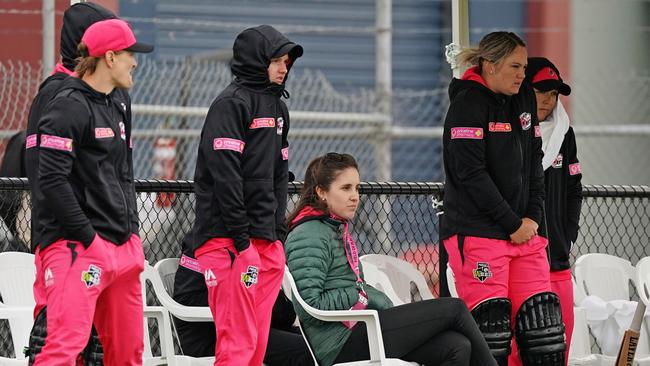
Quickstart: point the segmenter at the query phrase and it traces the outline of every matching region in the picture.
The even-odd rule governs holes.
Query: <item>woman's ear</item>
[[[104,56],[106,62],[109,67],[112,67],[115,61],[115,52],[111,50],[110,50],[106,52]]]
[[[318,200],[325,201],[325,192],[320,186],[316,186],[315,190],[318,198]]]

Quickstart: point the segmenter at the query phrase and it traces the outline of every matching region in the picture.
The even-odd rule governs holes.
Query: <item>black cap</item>
[[[303,55],[303,47],[300,45],[292,42],[288,42],[276,50],[272,56],[272,58],[275,58],[283,56],[287,53],[293,62],[294,61]]]
[[[557,90],[561,94],[566,96],[570,94],[571,90],[570,86],[564,83],[556,66],[549,60],[543,57],[533,57],[528,59],[528,66],[526,70],[526,75],[525,80],[529,83],[536,89],[543,91]]]

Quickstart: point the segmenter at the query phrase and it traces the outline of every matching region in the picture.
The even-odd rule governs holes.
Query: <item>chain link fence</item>
[[[438,217],[432,201],[442,199],[443,183],[367,183],[361,185],[361,204],[352,226],[361,254],[380,253],[403,258],[417,266],[424,275],[433,293],[438,295],[440,290],[439,276]],[[597,252],[611,254],[630,260],[634,265],[640,258],[650,255],[650,187],[646,186],[585,186],[579,239],[575,246],[573,259],[581,254]],[[164,258],[179,257],[182,238],[194,222],[194,198],[192,182],[188,181],[141,180],[136,182],[141,226],[140,233],[145,249],[146,258],[152,264]],[[15,178],[0,178],[0,212],[4,219],[0,224],[0,251],[15,250],[28,251],[25,243],[29,241],[29,199],[26,180]],[[11,350],[6,321],[0,321],[0,350]],[[289,183],[289,212],[297,201],[300,183]],[[157,334],[154,325],[151,334]],[[153,339],[154,350],[157,340]]]
[[[341,92],[335,89],[321,72],[295,67],[286,83],[292,97],[287,100],[292,116],[290,168],[299,178],[310,159],[328,151],[346,152],[356,157],[365,178],[371,180],[444,181],[441,144],[442,128],[448,105],[447,86],[450,76],[439,75],[439,87],[429,90],[393,90],[390,116],[379,114],[377,93],[371,89],[358,89]],[[189,58],[166,60],[142,58],[135,73],[135,86],[131,92],[133,104],[135,176],[139,178],[192,179],[195,165],[199,134],[208,107],[214,98],[232,79],[227,62],[208,59]],[[650,76],[647,72],[630,70],[623,74],[616,72],[603,73],[592,79],[579,80],[573,85],[575,91],[569,99],[582,106],[590,105],[588,112],[583,109],[577,110],[576,115],[585,117],[573,121],[577,136],[579,158],[582,163],[585,183],[631,184],[648,184],[650,180],[650,159],[645,158],[649,151],[650,124],[647,119],[648,103],[637,102],[650,99]],[[9,137],[26,126],[30,103],[37,90],[40,79],[40,66],[18,61],[0,62],[0,102],[7,107],[0,110],[0,156]],[[624,88],[635,96],[616,117],[610,113],[608,104],[589,94],[589,86],[610,82],[613,88]]]

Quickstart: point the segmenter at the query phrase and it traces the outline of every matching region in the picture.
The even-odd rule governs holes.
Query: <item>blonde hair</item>
[[[95,72],[98,62],[100,58],[96,57],[89,56],[88,47],[82,42],[78,45],[77,50],[78,54],[82,55],[74,60],[78,63],[77,64],[74,71],[78,76],[79,78],[83,78],[87,74],[92,74]]]
[[[471,48],[465,49],[459,53],[458,58],[459,64],[467,64],[478,67],[479,74],[482,70],[482,65],[483,61],[488,61],[493,63],[497,63],[507,57],[514,52],[517,47],[526,47],[525,42],[513,32],[498,31],[490,33],[483,37],[480,42],[478,48]]]

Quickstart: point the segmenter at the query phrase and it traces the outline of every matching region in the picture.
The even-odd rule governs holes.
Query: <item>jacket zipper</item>
[[[125,215],[127,219],[125,225],[127,228],[127,232],[131,232],[130,221],[131,223],[130,211],[129,207],[120,178],[121,176],[116,165],[117,164],[113,164],[113,168],[117,178],[118,182],[119,189],[123,200],[124,205],[122,206],[126,208],[126,215]],[[111,102],[109,107],[109,98],[107,95],[106,100],[106,104],[110,111],[112,120],[115,121],[114,114],[114,109]],[[120,140],[121,138],[121,130],[117,132],[120,134]],[[120,128],[118,123],[118,125],[118,131]],[[126,125],[125,127],[125,134],[126,132]],[[119,242],[115,244],[120,244]]]

